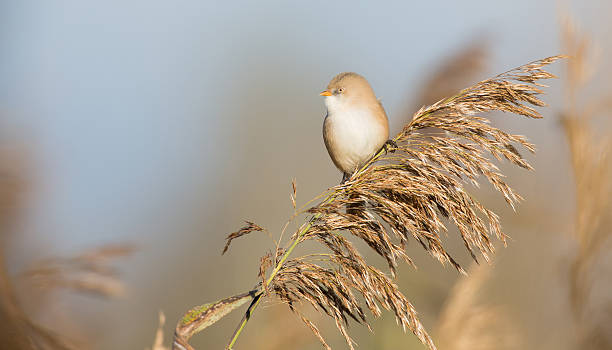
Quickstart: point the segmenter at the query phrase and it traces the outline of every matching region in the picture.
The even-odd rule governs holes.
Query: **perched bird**
[[[323,126],[323,136],[326,148],[334,164],[343,174],[342,184],[348,180],[352,174],[362,166],[373,156],[387,144],[395,144],[388,139],[389,135],[388,119],[384,109],[367,80],[361,75],[351,72],[337,74],[330,82],[326,90],[320,93],[325,99],[327,111]]]

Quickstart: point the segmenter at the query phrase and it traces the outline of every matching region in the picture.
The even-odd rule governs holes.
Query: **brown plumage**
[[[363,165],[378,151],[383,147],[389,136],[388,120],[385,111],[367,80],[359,74],[349,72],[339,74],[332,79],[327,88],[321,95],[326,96],[325,101],[327,112],[323,126],[323,134],[325,145],[332,160],[338,169],[342,171],[344,176],[343,181]]]

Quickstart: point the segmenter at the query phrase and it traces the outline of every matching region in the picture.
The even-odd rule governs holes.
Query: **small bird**
[[[337,75],[332,79],[325,90],[319,94],[325,97],[325,104],[327,108],[327,113],[323,125],[323,136],[326,148],[334,164],[343,174],[342,183],[346,182],[354,172],[362,166],[380,150],[388,144],[394,144],[389,138],[388,118],[384,109],[367,80],[359,74],[351,72],[345,72]]]

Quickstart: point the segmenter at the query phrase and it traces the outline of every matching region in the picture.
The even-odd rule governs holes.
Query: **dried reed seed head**
[[[123,296],[125,292],[124,283],[119,279],[117,270],[109,264],[120,258],[128,256],[135,250],[134,246],[127,244],[113,244],[103,246],[83,253],[76,256],[67,258],[59,257],[44,259],[36,263],[30,268],[20,274],[21,278],[26,278],[40,287],[45,289],[64,288],[70,289],[81,293],[97,295],[109,298]]]
[[[417,108],[434,103],[439,100],[457,92],[478,75],[483,72],[487,64],[489,53],[489,46],[487,41],[480,38],[475,38],[467,45],[463,46],[439,67],[437,69],[434,74],[429,75],[428,78],[421,87],[421,92],[416,104]]]
[[[292,193],[290,196],[291,201],[294,209],[297,209],[296,199],[297,197],[297,185],[296,180],[294,177],[292,180]]]
[[[452,289],[442,310],[437,325],[437,338],[440,348],[451,350],[460,350],[519,349],[521,341],[518,325],[512,321],[507,309],[499,305],[483,304],[478,300],[484,286],[491,277],[492,267],[487,265],[477,265],[473,263],[469,270],[469,276],[461,277]]]
[[[50,329],[39,325],[28,319],[26,320],[30,340],[33,348],[35,349],[54,350],[76,350],[84,348],[84,344],[77,344],[68,339],[64,336]]]
[[[610,339],[602,330],[609,322],[610,314],[605,305],[610,305],[608,300],[599,300],[591,290],[597,279],[597,261],[601,262],[602,253],[610,245],[612,233],[610,227],[612,220],[610,213],[612,209],[612,142],[609,134],[601,137],[591,124],[592,118],[598,114],[608,114],[612,100],[609,96],[600,100],[589,95],[589,99],[582,101],[578,96],[596,71],[596,66],[593,62],[593,45],[588,37],[580,33],[570,16],[566,16],[563,21],[562,30],[563,48],[571,57],[566,66],[566,104],[560,116],[561,124],[564,129],[570,153],[575,185],[576,209],[573,234],[577,244],[577,250],[569,269],[570,302],[578,331],[579,344],[584,348],[610,348]]]
[[[350,241],[340,233],[345,232],[363,241],[387,262],[393,276],[400,260],[414,265],[405,252],[405,244],[413,238],[443,264],[449,263],[463,273],[463,269],[444,247],[441,236],[449,224],[456,226],[466,248],[475,261],[479,253],[488,261],[494,250],[491,235],[505,242],[498,216],[473,198],[465,188],[466,184],[478,186],[480,178],[485,178],[504,198],[512,208],[521,198],[504,180],[504,176],[487,155],[499,160],[505,159],[527,170],[532,168],[517,150],[518,145],[533,153],[535,147],[522,136],[508,134],[490,125],[487,119],[476,114],[498,110],[535,118],[542,117],[532,106],[546,106],[537,96],[542,93],[538,80],[555,77],[541,68],[563,57],[555,56],[528,64],[462,90],[456,95],[419,110],[413,118],[394,139],[399,145],[393,154],[379,153],[346,183],[332,188],[327,199],[306,211],[314,215],[308,225],[297,230],[292,238],[299,241],[316,240],[332,253],[302,257],[286,261],[272,280],[271,290],[294,311],[294,304],[304,301],[333,318],[351,350],[354,344],[346,329],[349,318],[369,327],[357,294],[362,298],[368,310],[375,316],[381,315],[381,307],[392,312],[404,330],[409,329],[430,349],[436,348],[419,320],[413,307],[387,275],[367,263]],[[243,229],[228,236],[225,251],[232,239],[262,228],[249,222]],[[445,132],[445,137],[423,135],[420,131],[429,127]],[[262,259],[262,270],[266,269],[267,259]],[[317,329],[314,334],[322,340]]]
[[[302,301],[306,301],[316,309],[332,317],[341,333],[349,345],[353,350],[353,341],[348,335],[346,328],[349,318],[370,328],[366,318],[365,313],[360,304],[357,294],[362,298],[370,312],[377,317],[381,315],[381,307],[394,313],[397,321],[404,330],[411,329],[423,343],[435,349],[431,339],[418,319],[415,309],[389,277],[377,269],[369,265],[359,257],[343,257],[339,255],[333,255],[326,261],[334,268],[325,267],[299,259],[293,259],[283,266],[273,285],[273,289],[280,300],[286,303],[293,309],[293,305]]]
[[[322,336],[319,330],[313,322],[308,319],[300,313],[300,318],[305,325],[311,330],[313,334],[320,342],[323,347],[327,350],[331,350],[331,347],[327,344],[325,340]]]
[[[412,237],[442,262],[460,268],[442,246],[439,233],[446,230],[445,217],[458,228],[467,249],[475,259],[477,250],[487,261],[494,249],[490,239],[491,234],[505,241],[497,215],[472,198],[463,186],[466,182],[477,186],[479,177],[483,176],[503,197],[513,207],[522,198],[504,182],[504,176],[486,156],[487,152],[498,160],[505,159],[523,168],[532,168],[520,154],[515,144],[533,152],[534,148],[523,136],[508,134],[490,125],[487,120],[473,114],[495,110],[501,110],[535,118],[542,116],[527,104],[539,106],[546,105],[535,96],[542,93],[537,80],[554,77],[540,68],[561,57],[552,57],[523,66],[463,90],[457,95],[420,110],[397,138],[399,146],[395,153],[385,156],[379,155],[374,160],[379,162],[358,173],[335,200],[313,208],[310,212],[323,214],[314,224],[322,231],[346,230],[365,241],[389,262],[392,272],[394,268],[393,237],[400,242],[395,246],[400,247]],[[342,214],[346,206],[365,199],[368,215],[350,217]],[[447,131],[448,137],[424,137],[417,132],[426,128],[435,128]]]
[[[156,331],[153,344],[151,348],[151,350],[170,350],[170,348],[164,345],[164,328],[166,320],[165,314],[161,311],[159,311],[159,321],[158,327]]]
[[[260,260],[260,264],[258,276],[261,280],[261,283],[267,296],[269,293],[268,285],[266,282],[266,271],[272,266],[274,262],[273,258],[272,253],[267,253],[266,255],[262,256]]]
[[[223,249],[222,254],[225,254],[229,248],[232,241],[235,239],[248,234],[254,231],[264,231],[264,229],[254,223],[249,221],[245,221],[246,225],[244,226],[239,230],[230,234],[226,237],[226,244]]]

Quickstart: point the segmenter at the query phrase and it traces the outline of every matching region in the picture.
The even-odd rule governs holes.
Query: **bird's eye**
[[[339,88],[338,91],[340,93],[344,92],[344,89],[343,88]]]

